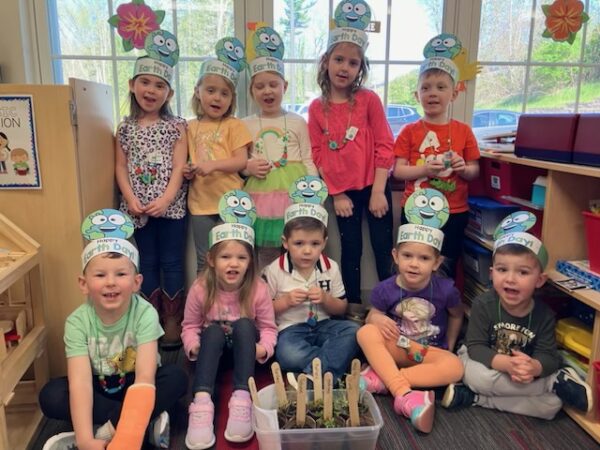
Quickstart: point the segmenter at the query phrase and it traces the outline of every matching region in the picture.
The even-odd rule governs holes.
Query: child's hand
[[[202,176],[206,176],[213,172],[214,171],[214,167],[211,161],[206,161],[199,163],[196,168],[196,174]]]
[[[308,289],[307,294],[307,296],[310,301],[314,304],[319,304],[324,302],[325,300],[326,293],[320,287],[316,286],[312,286]]]
[[[142,204],[138,198],[134,196],[134,197],[130,199],[126,199],[127,207],[129,211],[130,212],[135,216],[139,216],[144,214],[145,213],[145,209]]]
[[[433,158],[427,160],[425,165],[427,177],[431,178],[433,177],[437,177],[439,173],[446,169],[441,158]]]
[[[334,205],[334,209],[337,216],[344,217],[348,217],[352,216],[353,212],[353,204],[350,198],[346,194],[342,193],[333,196]]]
[[[290,307],[294,307],[299,305],[303,303],[303,302],[307,300],[307,291],[302,289],[295,289],[285,294],[286,298],[287,305]]]
[[[185,179],[190,180],[191,180],[195,177],[196,173],[197,167],[195,164],[189,163],[184,166],[183,171],[183,175]]]
[[[464,173],[464,172],[466,168],[466,163],[464,159],[460,156],[455,153],[450,162],[450,163],[453,170],[457,173]]]
[[[267,160],[253,158],[248,160],[246,167],[246,170],[253,176],[260,179],[264,179],[269,172],[270,172],[271,166]]]
[[[541,372],[541,364],[536,360],[532,358],[528,355],[514,349],[511,353],[511,369],[509,372],[513,381],[523,383],[528,383],[534,380]]]
[[[149,203],[146,207],[146,213],[152,217],[162,217],[165,213],[170,203],[162,196],[157,198]]]
[[[200,346],[199,342],[190,349],[190,355],[193,356],[197,356],[199,352]]]
[[[391,340],[396,341],[399,336],[399,331],[396,322],[392,319],[386,315],[381,313],[372,315],[369,322],[375,325],[380,331],[383,337],[387,340]]]
[[[380,218],[384,216],[387,212],[389,208],[388,202],[383,192],[376,192],[372,191],[370,198],[369,205],[369,210],[375,217]]]
[[[257,343],[256,346],[256,359],[257,361],[266,357],[267,353],[266,349],[261,345]]]

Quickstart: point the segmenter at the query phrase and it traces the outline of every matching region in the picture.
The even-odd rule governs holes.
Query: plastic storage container
[[[469,204],[469,216],[468,227],[481,236],[488,239],[492,239],[495,230],[498,224],[508,215],[520,209],[518,206],[510,205],[506,205],[485,197],[470,197],[468,202]]]
[[[531,202],[537,206],[544,207],[545,203],[545,198],[547,181],[546,177],[542,176],[538,176],[533,184],[532,191]]]
[[[600,275],[600,244],[599,246],[597,240],[600,235],[600,215],[585,211],[583,213],[584,217],[585,229],[588,253],[589,265],[591,270]]]
[[[338,428],[320,428],[283,430],[278,428],[277,415],[277,403],[274,385],[270,385],[257,392],[261,408],[254,407],[253,419],[256,436],[261,450],[332,450],[336,449],[353,450],[375,450],[379,432],[383,425],[383,419],[380,411],[371,393],[364,391],[362,395],[362,401],[368,405],[374,420],[374,425],[369,426]],[[341,390],[333,390],[334,401],[345,393]],[[313,392],[308,390],[309,399],[312,398]]]
[[[490,283],[490,276],[489,271],[492,261],[492,252],[486,248],[483,247],[470,239],[465,239],[464,244],[463,262],[464,270],[477,280],[481,285],[488,286]]]

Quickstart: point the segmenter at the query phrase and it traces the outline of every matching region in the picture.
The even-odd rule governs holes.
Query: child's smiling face
[[[265,117],[277,117],[281,112],[281,103],[287,87],[287,82],[282,79],[276,72],[259,72],[252,78],[251,87],[251,93],[259,108],[261,113]]]
[[[204,114],[213,120],[217,120],[225,116],[230,107],[233,100],[233,93],[227,81],[222,76],[211,74],[203,77],[200,83],[195,90],[195,95],[199,100]]]

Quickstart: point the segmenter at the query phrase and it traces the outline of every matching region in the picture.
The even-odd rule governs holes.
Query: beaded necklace
[[[328,142],[328,148],[333,151],[338,151],[342,149],[350,139],[348,138],[352,134],[350,125],[353,111],[354,104],[351,101],[346,128],[342,142],[340,143],[333,139],[331,137],[329,129],[329,115],[328,108],[324,110],[325,122],[325,127],[323,130],[323,135],[327,136]]]
[[[318,322],[319,316],[318,318],[318,313],[317,309],[312,301],[308,300],[309,304],[309,309],[308,316],[306,322],[309,326],[314,327]],[[319,285],[318,273],[316,267],[314,269],[315,283],[318,287]],[[309,286],[308,281],[305,285],[305,287],[308,291]]]
[[[289,134],[287,126],[287,120],[286,118],[287,112],[283,111],[284,129],[284,134],[281,140],[283,143],[283,151],[279,160],[275,161],[269,159],[270,164],[275,168],[284,167],[287,165],[288,151]],[[261,154],[268,159],[268,154],[266,150],[266,145],[264,139],[265,135],[272,132],[271,130],[264,130],[262,123],[261,114],[259,113],[258,115],[260,134],[255,144],[255,148],[257,152]]]
[[[122,369],[119,373],[119,378],[117,386],[110,388],[107,387],[107,383],[105,376],[102,372],[102,360],[100,356],[100,349],[98,329],[99,329],[98,317],[94,309],[94,316],[96,340],[96,359],[99,369],[98,381],[100,385],[106,393],[111,394],[117,393],[125,387],[126,378],[126,374]],[[129,327],[129,323],[131,307],[131,301],[128,307],[126,321],[122,341],[123,348],[122,352],[126,352],[125,341],[125,336]]]

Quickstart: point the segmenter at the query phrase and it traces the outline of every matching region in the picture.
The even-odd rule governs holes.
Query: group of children
[[[233,360],[233,386],[225,439],[243,443],[253,436],[248,380],[256,365],[275,357],[294,386],[299,373],[311,374],[315,356],[338,381],[361,350],[366,359],[360,386],[373,393],[392,393],[396,413],[409,419],[418,430],[429,433],[433,427],[435,396],[431,388],[447,386],[441,405],[450,408],[472,404],[551,419],[565,402],[587,412],[591,407],[590,389],[570,368],[561,368],[554,340],[554,320],[543,305],[533,300],[533,291],[544,283],[545,251],[542,243],[524,230],[498,234],[491,271],[494,289],[474,302],[464,345],[455,353],[464,314],[453,277],[467,219],[467,182],[479,176],[477,145],[469,126],[448,118],[449,105],[457,96],[458,71],[450,59],[430,57],[421,65],[416,95],[424,110],[423,119],[404,128],[394,144],[378,94],[363,87],[368,74],[366,33],[338,7],[327,50],[319,62],[318,81],[323,94],[310,105],[308,122],[281,107],[286,88],[281,37],[270,27],[256,28],[256,58],[245,64],[243,46],[236,38],[224,38],[217,44],[217,58],[204,62],[191,102],[197,118],[187,122],[170,114],[172,65],[146,56],[137,60],[130,88],[131,114],[117,129],[116,176],[121,193],[121,212],[107,209],[90,215],[84,235],[92,240],[84,250],[80,288],[89,300],[70,315],[64,327],[68,376],[50,381],[39,396],[44,415],[73,422],[74,433],[53,437],[44,448],[51,449],[67,438],[77,442],[78,449],[138,449],[145,440],[160,448],[168,448],[168,412],[187,391],[186,374],[176,365],[161,366],[157,340],[169,346],[181,339],[186,356],[195,363],[186,445],[191,449],[206,449],[215,444],[213,401],[219,365],[224,352]],[[342,318],[349,303],[360,303],[361,220],[365,211],[380,282],[374,289],[365,326]],[[247,65],[250,71],[250,93],[260,112],[243,120],[234,118],[237,80]],[[328,214],[323,203],[331,195],[342,242],[341,268],[325,255]],[[184,255],[187,209],[196,247],[198,277],[184,298]],[[398,239],[393,246],[391,194],[388,179],[390,172],[406,181]],[[127,241],[133,230],[138,249]],[[435,274],[445,264],[447,277]]]

